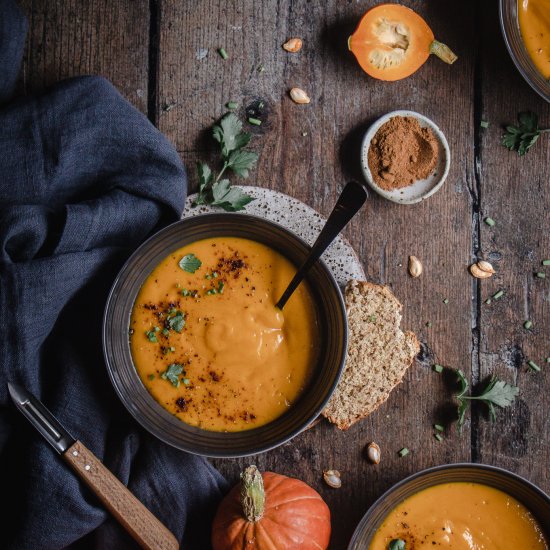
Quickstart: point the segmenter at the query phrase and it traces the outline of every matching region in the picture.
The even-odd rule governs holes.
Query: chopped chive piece
[[[444,369],[444,367],[442,365],[438,364],[434,364],[433,366],[433,370],[438,373],[442,373]]]
[[[157,326],[156,325],[153,329],[155,333],[160,331],[160,328]]]
[[[377,318],[378,317],[374,314],[373,314],[369,316],[368,319],[371,322],[375,322]]]
[[[149,341],[153,343],[158,343],[158,338],[157,340],[156,332],[153,330],[149,330],[151,331],[146,331],[145,334]]]
[[[185,296],[185,297],[190,295],[190,293],[187,289],[183,289],[181,292],[182,295]]]
[[[170,348],[169,346],[169,351],[171,352],[175,352],[175,347],[171,346]]]
[[[434,429],[440,432],[444,432],[445,429],[444,426],[438,424],[434,424]]]
[[[491,298],[489,298],[485,300],[485,304],[489,304],[487,305],[491,304],[492,301]]]
[[[408,448],[404,447],[398,453],[400,457],[404,457],[408,455],[410,451],[409,450]]]
[[[210,280],[212,277],[208,272],[205,276],[205,280],[206,279]]]
[[[444,304],[448,304],[449,303],[449,299],[447,298],[446,297],[443,301]]]
[[[541,265],[548,266],[550,265],[550,259],[544,259],[546,260],[542,260]]]
[[[542,272],[537,272],[536,274],[535,272],[535,276],[538,278],[541,278],[542,279],[546,277],[546,274]]]
[[[225,285],[221,280],[218,286],[218,291],[221,295],[223,293]]]
[[[262,123],[263,122],[259,119],[251,117],[249,117],[248,120],[249,123],[256,126],[260,126]]]
[[[162,331],[162,334],[167,337],[169,334],[169,330],[166,328],[165,327]]]
[[[426,325],[426,327],[430,328],[431,326],[432,328],[432,324],[431,322],[427,322]]]
[[[494,295],[493,293],[492,298],[496,300],[501,298],[504,295],[504,291],[502,290],[498,290]]]
[[[482,120],[480,122],[480,127],[484,128],[488,128],[489,126],[489,122]]]
[[[148,377],[148,379],[152,381],[153,380],[155,379],[155,375],[154,374],[150,374]]]
[[[220,56],[225,60],[227,60],[229,56],[228,55],[226,51],[223,47],[222,47],[217,50]]]
[[[440,442],[444,439],[443,438],[439,433],[435,433],[437,434],[434,434],[435,439],[439,442]]]
[[[304,131],[301,133],[302,137],[306,137],[308,134],[308,132]]]
[[[544,360],[548,363],[550,363],[550,357],[548,357]]]
[[[180,284],[178,282],[177,284],[176,282],[175,287],[179,289],[180,288]]]
[[[211,289],[211,294],[217,294],[217,290],[214,288]]]
[[[176,314],[177,310],[175,308],[171,308],[173,309],[170,309],[169,314],[172,315]]]
[[[234,110],[238,108],[238,103],[237,103],[233,101],[230,101],[226,104],[226,108],[230,110]]]
[[[496,222],[491,218],[490,217],[486,217],[484,220],[484,221],[488,226],[492,227],[494,226]]]
[[[537,372],[540,372],[541,369],[534,361],[530,360],[526,362],[533,371]]]
[[[259,65],[257,70],[258,70],[259,73],[263,73],[265,70],[265,69],[264,65]]]
[[[527,330],[529,330],[532,326],[533,325],[532,321],[528,320],[524,322],[523,327]]]
[[[218,278],[219,275],[218,272],[214,271],[212,274],[212,275],[214,278]]]
[[[184,378],[183,381],[184,385],[188,385],[190,384],[190,380],[188,378]]]

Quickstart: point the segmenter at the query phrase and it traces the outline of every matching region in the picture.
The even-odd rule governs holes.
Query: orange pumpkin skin
[[[433,32],[424,19],[410,8],[396,4],[381,4],[368,10],[360,21],[354,33],[348,40],[348,46],[365,72],[376,79],[388,81],[393,81],[405,78],[417,71],[426,61],[431,53],[435,53],[439,57],[448,63],[453,63],[457,57],[444,45],[435,40]]]
[[[257,521],[248,521],[244,515],[240,497],[240,486],[236,486],[231,490],[219,506],[212,528],[212,545],[214,550],[234,550],[238,549],[257,550],[320,550],[328,547],[331,532],[329,508],[318,493],[302,481],[266,471],[262,475],[265,492],[265,506],[263,517]]]

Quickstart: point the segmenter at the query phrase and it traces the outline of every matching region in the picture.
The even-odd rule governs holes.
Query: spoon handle
[[[368,193],[363,185],[356,182],[352,181],[347,183],[339,197],[337,202],[321,232],[312,247],[305,261],[298,270],[282,296],[275,306],[282,309],[292,294],[296,289],[313,264],[317,261],[326,249],[347,224],[360,209],[368,197]]]

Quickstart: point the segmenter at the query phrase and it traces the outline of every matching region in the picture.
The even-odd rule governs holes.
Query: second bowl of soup
[[[339,288],[326,266],[319,261],[281,312],[275,305],[309,249],[308,245],[282,227],[262,219],[246,215],[212,214],[177,222],[152,237],[137,250],[117,277],[107,304],[104,322],[104,351],[110,377],[119,396],[128,409],[141,424],[159,438],[181,449],[210,456],[241,456],[263,451],[283,443],[301,431],[319,414],[337,384],[345,357],[347,329],[345,311]]]

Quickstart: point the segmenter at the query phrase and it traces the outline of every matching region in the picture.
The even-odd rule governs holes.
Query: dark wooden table
[[[299,477],[315,487],[327,501],[333,513],[332,549],[344,548],[361,516],[378,495],[404,477],[428,466],[461,461],[481,462],[506,467],[550,491],[549,370],[544,358],[550,356],[550,267],[546,279],[534,278],[543,258],[550,258],[550,141],[546,135],[524,159],[500,146],[502,124],[514,122],[519,111],[530,109],[538,113],[543,126],[550,126],[550,105],[536,95],[513,67],[500,34],[496,0],[405,2],[426,17],[437,37],[451,46],[460,58],[451,68],[432,58],[413,77],[394,83],[377,82],[363,74],[346,48],[346,40],[360,17],[375,1],[243,0],[239,2],[220,0],[177,1],[173,0],[22,0],[31,24],[21,85],[28,94],[65,77],[93,73],[106,76],[173,141],[189,169],[191,189],[196,188],[195,160],[209,158],[215,145],[205,130],[225,112],[224,104],[231,99],[246,107],[261,99],[265,106],[261,127],[250,127],[261,160],[248,182],[286,192],[327,214],[346,179],[359,178],[358,147],[362,133],[375,118],[397,108],[413,109],[433,119],[446,133],[452,153],[451,171],[444,188],[426,202],[413,206],[397,206],[374,195],[345,233],[363,260],[369,280],[389,285],[405,305],[403,326],[416,332],[423,345],[419,359],[387,402],[376,413],[344,433],[323,422],[276,450],[250,459],[214,461],[221,471],[234,481],[243,465],[254,462],[261,468]],[[498,411],[496,423],[490,423],[482,405],[472,407],[462,436],[451,425],[442,443],[433,439],[432,423],[452,420],[452,382],[432,371],[434,362],[462,369],[477,387],[493,374],[519,386],[521,394],[513,407]],[[472,279],[466,268],[476,258],[489,259],[498,273],[486,282]],[[368,464],[362,455],[363,446],[373,439],[382,447],[382,461],[377,467]],[[342,471],[342,489],[329,489],[322,481],[322,470],[332,468]],[[405,270],[409,254],[417,255],[425,265],[422,277],[412,280]],[[303,87],[313,99],[308,106],[294,105],[287,96],[292,86]],[[290,55],[280,45],[293,35],[305,40],[302,53]],[[504,297],[488,306],[483,300],[501,288]],[[531,358],[543,368],[539,374],[530,370],[525,362]],[[225,61],[215,52],[223,45],[230,57]],[[400,459],[396,452],[405,445],[412,453]],[[487,215],[497,222],[491,229],[481,221]],[[534,322],[528,332],[522,326],[526,318]],[[480,127],[481,119],[490,122],[487,129]]]

